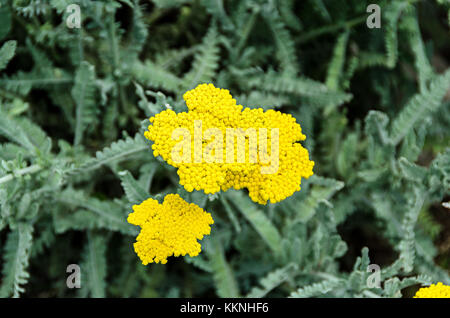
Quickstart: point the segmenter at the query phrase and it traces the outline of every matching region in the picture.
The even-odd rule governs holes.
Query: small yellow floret
[[[167,194],[163,203],[159,205],[158,201],[150,198],[138,205],[133,206],[133,213],[129,214],[127,221],[133,225],[137,225],[141,227],[141,231],[134,244],[135,251],[144,265],[151,263],[167,263],[167,257],[172,256],[184,256],[188,254],[192,257],[197,256],[201,251],[201,246],[197,240],[201,240],[204,235],[209,235],[211,229],[210,225],[214,223],[210,213],[206,212],[198,206],[192,203],[188,203],[177,194]]]
[[[450,286],[444,285],[443,283],[439,282],[436,284],[432,284],[428,287],[424,287],[419,289],[416,293],[414,297],[415,298],[450,298]]]

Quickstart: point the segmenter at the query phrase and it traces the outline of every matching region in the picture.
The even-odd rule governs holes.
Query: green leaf
[[[133,177],[129,171],[123,171],[119,173],[121,181],[122,186],[130,203],[137,204],[142,202],[149,198],[149,194],[148,193],[137,180]]]
[[[276,55],[281,67],[282,71],[291,75],[295,76],[299,69],[296,51],[295,44],[293,40],[289,31],[284,24],[276,9],[270,7],[269,9],[270,11],[265,12],[264,16],[272,32],[276,45]]]
[[[341,287],[345,285],[345,280],[337,279],[332,280],[325,280],[321,282],[302,287],[298,289],[290,294],[289,298],[305,298],[321,296],[330,292],[337,288]]]
[[[291,274],[297,267],[295,264],[290,264],[271,272],[266,276],[260,280],[260,284],[262,288],[258,287],[254,287],[246,296],[248,298],[259,298],[264,297],[275,288],[283,283],[289,279]]]
[[[205,246],[205,250],[208,256],[209,262],[212,270],[215,284],[218,296],[228,298],[239,297],[239,289],[234,275],[231,267],[227,262],[224,254],[223,247],[221,243],[219,238],[215,237],[211,237],[210,239],[204,242]]]
[[[291,94],[298,97],[307,97],[323,106],[337,106],[349,101],[352,97],[352,95],[347,93],[331,91],[327,86],[322,83],[313,80],[305,77],[292,77],[277,73],[273,71],[270,71],[260,76],[256,76],[245,79],[245,84],[250,88],[254,88],[260,90],[264,90],[268,92],[277,93]]]
[[[226,195],[229,201],[233,202],[238,209],[242,214],[250,223],[257,232],[262,238],[272,251],[274,255],[278,255],[281,251],[281,236],[276,228],[270,220],[263,212],[263,211],[257,208],[253,202],[252,202],[241,193],[243,192],[235,191],[228,191]]]
[[[0,29],[0,40],[3,40],[7,35],[10,32],[12,24],[12,16],[10,7],[4,3],[3,2],[0,6],[0,22],[1,20]]]
[[[206,83],[211,82],[214,80],[219,63],[219,52],[218,43],[219,35],[217,32],[215,27],[210,27],[199,48],[198,53],[195,54],[194,61],[190,70],[183,78],[183,87],[185,90],[194,88],[196,86],[201,83]]]
[[[0,159],[6,160],[6,161],[15,159],[20,152],[24,157],[27,157],[28,151],[24,148],[15,144],[11,143],[2,143],[4,144],[0,144]]]
[[[305,223],[315,214],[318,207],[320,203],[324,203],[329,204],[328,200],[338,191],[344,187],[344,183],[340,181],[334,179],[322,177],[315,175],[308,179],[308,183],[311,184],[310,190],[308,195],[305,199],[298,203],[296,203],[294,207],[293,204],[290,205],[291,209],[296,212],[296,217],[294,222],[300,222]]]
[[[4,69],[10,60],[11,60],[15,53],[17,42],[12,40],[5,43],[3,45],[0,49],[0,71]]]
[[[430,277],[430,276],[423,274],[417,276],[404,278],[400,283],[400,289],[403,289],[416,284],[429,285],[431,285],[433,282],[433,278]]]
[[[430,82],[430,87],[425,91],[412,97],[397,116],[392,122],[391,131],[391,137],[395,145],[398,144],[417,123],[428,115],[436,111],[442,104],[442,100],[450,86],[450,70],[447,70],[446,72],[438,76]]]
[[[325,84],[329,89],[333,90],[337,90],[340,88],[340,84],[342,79],[342,73],[345,62],[345,57],[347,44],[349,36],[349,30],[346,30],[339,36],[334,47],[333,56],[330,63],[328,67],[327,76]]]
[[[405,216],[403,222],[403,232],[402,239],[398,247],[400,254],[399,258],[403,263],[402,268],[407,272],[411,272],[413,269],[416,250],[415,232],[414,230],[418,217],[423,205],[425,198],[425,194],[417,189],[415,189],[415,193],[414,204],[410,207]]]
[[[185,259],[186,263],[191,264],[200,269],[206,272],[211,273],[213,272],[213,270],[209,261],[204,258],[200,255],[193,257],[188,256],[184,256],[184,261]]]
[[[87,62],[83,61],[77,71],[75,77],[75,82],[71,92],[73,98],[76,104],[76,119],[75,130],[74,145],[77,145],[81,143],[83,138],[83,134],[87,126],[96,121],[98,111],[96,106],[95,97],[95,74],[94,67]]]
[[[0,290],[0,297],[7,297],[11,295],[14,297],[19,297],[19,295],[25,291],[23,287],[28,281],[29,277],[27,270],[32,242],[33,227],[29,224],[23,223],[19,223],[16,229],[9,233],[8,236],[4,251],[2,275],[2,284]]]
[[[150,86],[154,88],[168,90],[168,91],[177,92],[183,87],[183,80],[160,66],[149,60],[146,60],[144,63],[136,61],[131,70],[136,79],[147,86]]]
[[[137,133],[134,138],[128,137],[128,136],[124,139],[113,142],[110,146],[105,148],[101,151],[97,151],[95,158],[91,158],[77,167],[72,167],[66,172],[70,174],[76,173],[90,171],[97,169],[103,166],[124,160],[128,157],[135,154],[148,149],[151,149],[144,139],[140,133]]]
[[[156,7],[161,8],[168,8],[179,7],[186,3],[188,3],[191,1],[189,0],[152,0]]]
[[[416,182],[421,183],[424,181],[427,174],[427,169],[410,162],[405,158],[401,157],[398,162],[399,163],[399,167],[404,177],[408,180]]]
[[[398,56],[398,37],[397,32],[398,26],[398,22],[402,13],[409,5],[407,1],[394,1],[396,2],[389,3],[385,10],[386,29],[385,38],[386,53],[387,57],[386,62],[387,67],[394,68],[397,62]]]
[[[41,128],[25,117],[13,118],[7,115],[0,107],[0,134],[10,140],[18,144],[33,154],[42,153],[49,153],[51,149],[51,141],[50,139]]]
[[[427,56],[425,51],[425,47],[422,38],[417,15],[414,8],[403,20],[404,27],[410,32],[408,38],[415,57],[415,63],[416,69],[419,74],[419,81],[420,91],[422,92],[426,90],[426,86],[428,82],[434,75],[434,73]]]
[[[278,0],[277,3],[279,8],[280,14],[285,24],[296,31],[300,31],[302,28],[302,24],[299,18],[294,9],[295,1],[296,0]]]
[[[245,106],[251,108],[262,108],[265,110],[278,108],[284,105],[289,103],[289,99],[286,96],[253,90],[247,95],[240,95],[236,96],[237,103]]]
[[[202,4],[212,16],[216,17],[224,26],[227,30],[231,30],[234,29],[234,26],[230,19],[227,15],[224,8],[224,0],[202,0],[201,2]]]
[[[348,179],[353,172],[354,174],[354,168],[359,156],[358,149],[359,136],[358,131],[354,133],[350,133],[343,141],[340,147],[341,148],[337,156],[336,161],[336,168],[340,175]]]
[[[241,231],[241,227],[238,219],[230,205],[227,200],[225,196],[221,195],[220,196],[220,200],[223,205],[226,212],[230,220],[233,224],[236,231],[238,233]]]
[[[106,295],[106,280],[107,271],[106,252],[107,240],[99,234],[95,234],[89,231],[87,234],[87,241],[84,247],[82,255],[82,262],[80,265],[81,275],[81,288],[83,291],[88,290],[91,297],[98,298],[104,298]]]
[[[103,228],[113,231],[117,231],[123,234],[136,236],[138,232],[136,228],[130,224],[126,222],[126,213],[119,204],[109,201],[102,201],[95,198],[86,196],[83,192],[68,188],[62,192],[55,198],[58,202],[70,207],[80,209],[75,212],[67,211],[67,209],[55,209],[53,215],[54,219],[55,231],[61,233],[69,229],[92,229]]]

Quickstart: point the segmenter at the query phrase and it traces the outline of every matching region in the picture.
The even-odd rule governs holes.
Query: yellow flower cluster
[[[301,178],[307,178],[313,174],[314,162],[309,160],[309,152],[298,143],[306,138],[302,133],[301,127],[293,116],[275,110],[251,109],[238,105],[228,90],[217,88],[212,84],[202,84],[185,93],[183,97],[188,108],[188,112],[176,113],[172,110],[168,109],[150,118],[151,123],[145,133],[145,137],[154,142],[152,146],[154,156],[160,155],[167,163],[177,168],[181,183],[187,191],[202,190],[207,194],[227,190],[231,188],[237,189],[248,188],[251,200],[265,205],[269,199],[271,203],[279,202],[300,189]],[[174,131],[180,128],[189,133],[190,140],[185,141],[185,135],[174,135]],[[177,161],[173,160],[173,152],[190,160]],[[229,139],[227,133],[230,128],[238,132]],[[187,142],[188,147],[179,147],[181,141]],[[251,133],[255,134],[251,139]]]
[[[424,287],[419,289],[416,293],[414,297],[415,298],[450,298],[450,286],[444,285],[443,283],[439,282],[436,284],[432,284],[428,287]]]
[[[133,213],[130,213],[127,219],[129,223],[140,226],[141,230],[134,244],[135,251],[141,260],[143,265],[150,263],[167,263],[167,257],[184,255],[188,254],[192,257],[197,256],[201,250],[201,246],[197,240],[201,240],[204,235],[209,235],[211,230],[210,225],[214,223],[210,213],[206,212],[194,203],[189,203],[184,200],[177,194],[169,194],[164,197],[164,202],[161,204],[156,200],[150,198],[138,205],[133,206]]]

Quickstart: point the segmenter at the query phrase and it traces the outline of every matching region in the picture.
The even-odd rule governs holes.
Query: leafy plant
[[[450,153],[448,128],[450,124],[450,72],[448,68],[450,9],[448,1],[376,0],[381,9],[381,28],[369,29],[366,24],[368,1],[195,0],[113,1],[31,1],[5,0],[0,2],[0,208],[1,296],[112,297],[408,297],[407,289],[439,282],[450,285],[449,251],[439,245],[448,237],[448,210],[439,203],[448,201],[450,185]],[[189,193],[179,186],[177,170],[152,155],[151,144],[143,136],[149,117],[169,107],[177,112],[187,110],[181,95],[205,81],[230,90],[240,105],[280,110],[297,117],[307,138],[304,144],[315,162],[314,176],[302,182],[301,190],[278,204],[257,205],[242,191],[231,190],[210,196],[196,191]],[[202,241],[203,250],[198,257],[170,258],[168,264],[143,266],[132,249],[138,230],[125,221],[133,206],[150,197],[157,199],[174,192],[212,213],[215,221],[211,235]],[[80,264],[82,279],[79,291],[66,287],[66,266]],[[81,14],[81,28],[68,28],[69,4],[78,4]],[[380,286],[374,287],[367,282],[375,275],[367,267],[372,264],[380,265]]]

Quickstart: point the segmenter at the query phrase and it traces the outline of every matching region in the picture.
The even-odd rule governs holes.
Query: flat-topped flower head
[[[169,194],[164,197],[164,202],[161,204],[156,200],[150,198],[138,205],[133,206],[133,213],[130,213],[127,220],[131,224],[140,226],[141,230],[134,244],[135,251],[144,265],[151,263],[167,263],[167,257],[172,256],[184,256],[187,254],[192,257],[197,256],[201,251],[201,246],[197,240],[201,240],[204,235],[209,235],[211,230],[211,226],[214,222],[210,213],[206,212],[194,203],[188,203],[177,194]]]
[[[183,97],[188,108],[188,112],[176,113],[172,110],[168,109],[150,118],[151,123],[145,133],[146,138],[153,141],[152,149],[155,156],[160,156],[169,164],[177,168],[181,183],[187,191],[202,190],[207,194],[225,191],[231,188],[237,189],[248,188],[250,199],[261,204],[280,202],[300,189],[301,179],[312,175],[314,162],[309,160],[309,153],[299,142],[306,138],[296,120],[292,115],[273,110],[264,111],[262,108],[250,109],[237,104],[228,90],[217,88],[212,84],[202,84],[185,93]]]
[[[450,298],[450,286],[445,285],[441,282],[436,283],[438,284],[432,284],[428,287],[424,287],[419,289],[416,293],[414,297],[415,298]]]

